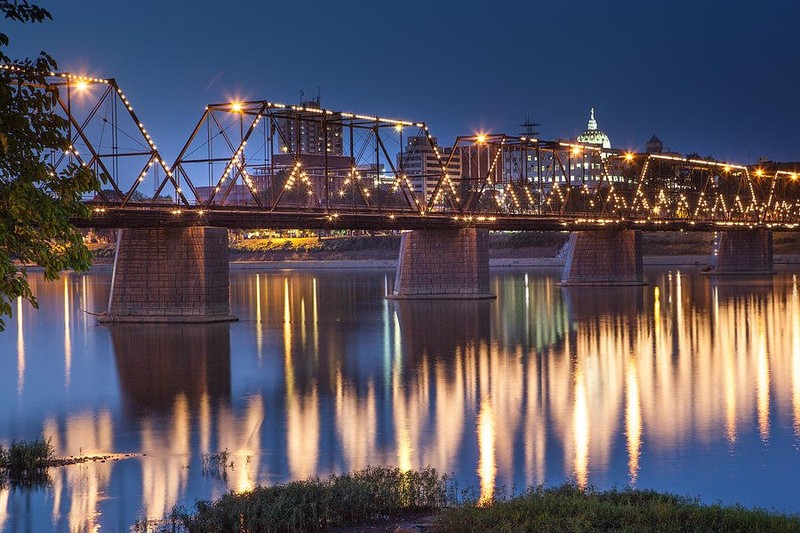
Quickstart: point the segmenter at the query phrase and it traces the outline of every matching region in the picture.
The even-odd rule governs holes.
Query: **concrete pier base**
[[[471,228],[449,229],[419,230],[406,232],[402,235],[399,260],[393,293],[386,297],[393,299],[483,299],[494,298],[489,289],[489,264],[488,231]]]
[[[561,279],[561,285],[643,285],[642,239],[640,231],[630,230],[600,230],[598,231],[575,231],[570,234],[567,256]]]
[[[229,292],[229,259],[227,230],[223,228],[201,227],[181,228],[125,229],[119,231],[117,251],[107,314],[100,318],[101,322],[186,322],[199,323],[237,320],[230,315]]]
[[[717,232],[714,243],[714,248],[711,260],[712,274],[774,274],[773,263],[773,240],[771,231],[764,229],[750,229],[748,230],[733,230]]]

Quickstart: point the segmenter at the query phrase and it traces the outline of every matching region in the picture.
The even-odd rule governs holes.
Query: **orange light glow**
[[[235,101],[230,103],[230,107],[232,112],[239,113],[241,113],[243,108],[241,102]]]

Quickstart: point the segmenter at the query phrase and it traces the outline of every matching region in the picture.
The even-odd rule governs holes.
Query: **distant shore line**
[[[288,269],[308,270],[317,269],[351,269],[355,268],[370,269],[389,269],[397,267],[398,260],[356,259],[352,260],[299,260],[277,261],[232,261],[230,265],[232,270],[242,270],[265,269],[269,270]],[[490,258],[490,269],[539,268],[545,269],[562,268],[565,264],[566,258],[554,257],[534,257],[530,258]],[[651,256],[643,256],[644,267],[678,266],[695,267],[701,268],[710,265],[710,259],[708,255],[697,254],[697,255]],[[800,254],[776,254],[773,261],[775,265],[800,265]]]
[[[321,270],[368,269],[395,269],[398,263],[397,259],[328,259],[326,260],[303,260],[247,261],[237,260],[229,262],[232,271],[260,270]],[[563,268],[566,258],[554,257],[531,257],[529,258],[491,258],[490,269],[507,269],[530,268],[552,269]],[[710,257],[705,254],[696,254],[692,255],[677,255],[643,256],[644,267],[694,267],[701,269],[710,265]],[[800,254],[774,254],[774,266],[800,265]],[[113,263],[97,263],[90,267],[91,272],[111,271]],[[30,265],[26,268],[30,272],[39,272],[41,268],[35,265]]]

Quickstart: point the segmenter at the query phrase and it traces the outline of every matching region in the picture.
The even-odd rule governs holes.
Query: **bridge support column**
[[[717,232],[714,242],[714,248],[711,260],[712,272],[718,274],[771,274],[773,270],[773,246],[772,231],[764,229],[750,229],[748,230],[734,230]]]
[[[643,285],[642,239],[640,230],[600,230],[598,231],[575,231],[570,234],[566,261],[561,279],[562,285]]]
[[[235,320],[230,314],[229,297],[229,259],[227,230],[223,228],[201,227],[183,228],[124,229],[119,231],[112,286],[107,315],[100,321],[115,322],[216,322]]]
[[[403,233],[401,241],[399,261],[393,294],[386,296],[393,299],[479,299],[494,298],[489,291],[489,264],[488,231],[471,228],[463,229],[444,229],[416,230]]]

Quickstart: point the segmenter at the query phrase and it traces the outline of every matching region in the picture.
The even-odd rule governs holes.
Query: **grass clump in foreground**
[[[50,439],[41,438],[30,442],[19,442],[13,441],[9,449],[0,446],[0,477],[7,479],[14,485],[30,485],[46,483],[49,479],[47,473],[47,468],[52,464],[54,451]]]
[[[365,522],[377,516],[420,510],[439,511],[447,502],[447,478],[431,468],[418,471],[404,472],[397,468],[371,467],[354,473],[292,482],[277,486],[259,487],[246,493],[236,494],[231,493],[214,502],[198,501],[191,513],[177,507],[159,531],[218,532],[315,532],[332,525]],[[140,530],[148,528],[145,524],[138,524]]]
[[[458,505],[446,509],[437,516],[436,531],[452,533],[496,532],[626,532],[631,533],[656,531],[663,533],[699,531],[706,532],[777,532],[800,531],[800,517],[772,513],[759,509],[746,509],[740,506],[703,505],[695,499],[650,491],[629,489],[623,490],[598,491],[591,488],[583,490],[573,485],[564,485],[559,487],[530,489],[522,495],[502,501],[493,501],[486,505]]]

